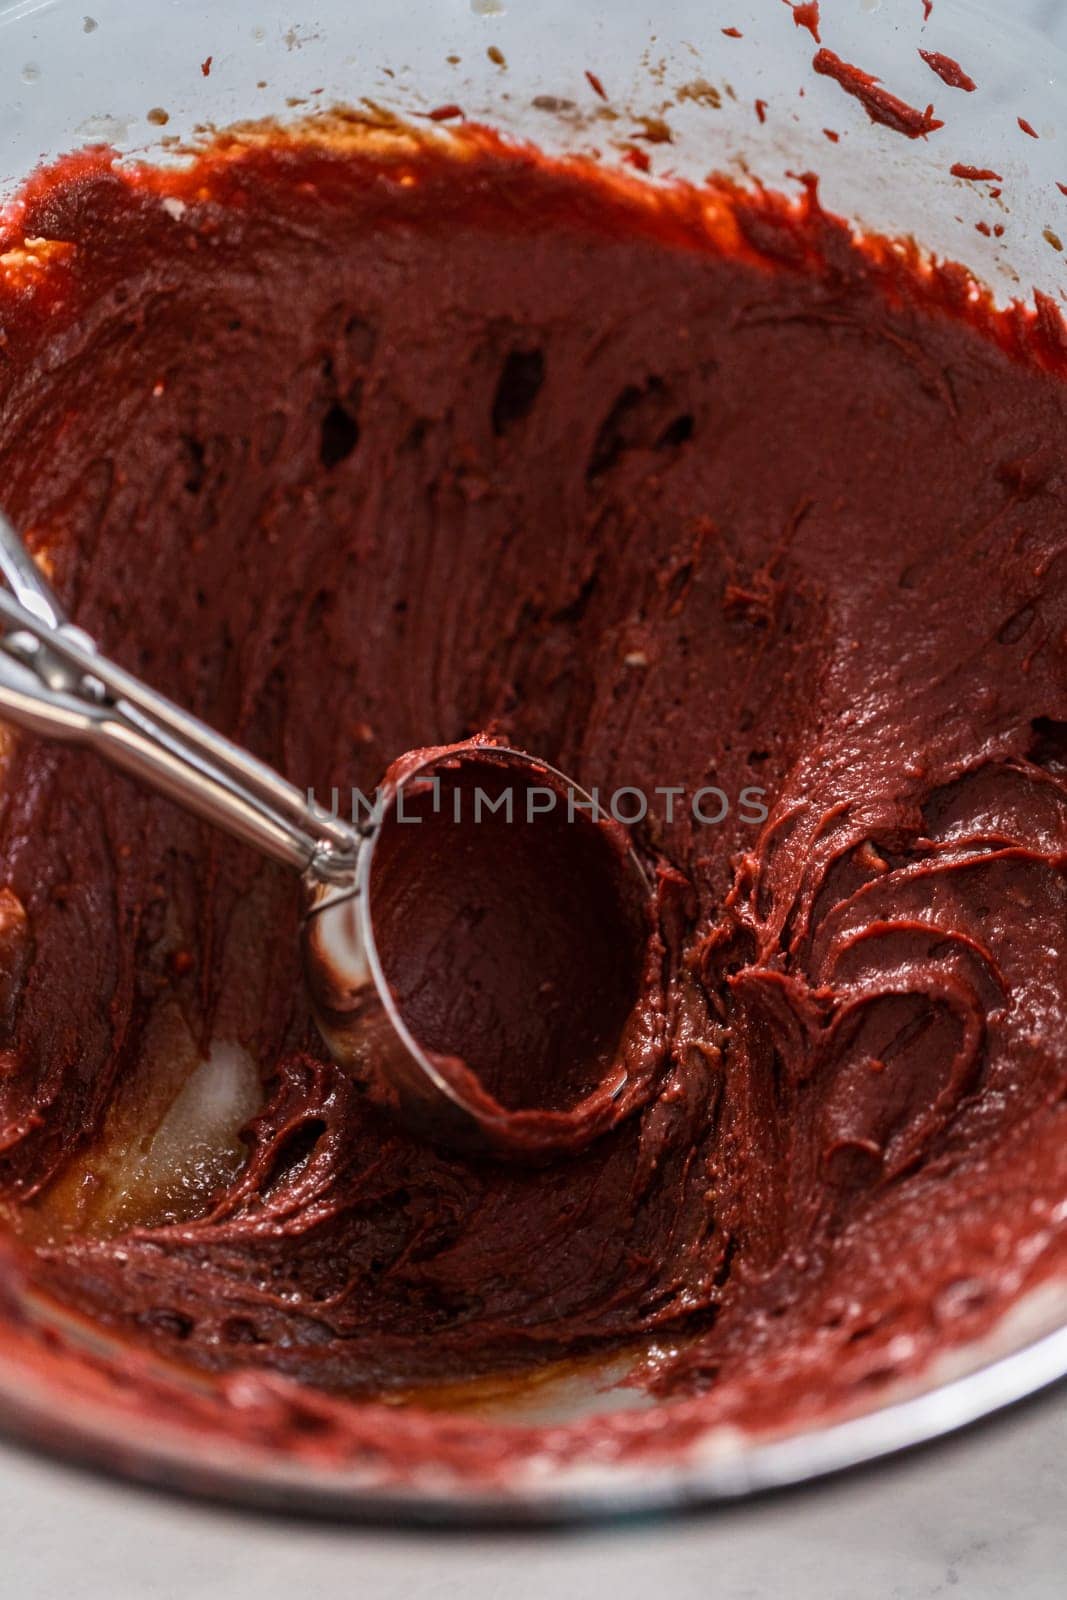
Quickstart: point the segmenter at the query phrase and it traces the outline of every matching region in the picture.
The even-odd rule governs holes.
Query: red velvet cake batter
[[[459,1159],[416,1141],[366,1104],[330,1061],[311,1023],[298,961],[296,881],[84,755],[20,740],[7,754],[1,834],[0,1184],[10,1224],[2,1343],[56,1363],[15,1309],[29,1284],[93,1319],[130,1352],[66,1371],[123,1404],[330,1459],[445,1459],[481,1472],[513,1454],[664,1449],[715,1421],[780,1425],[858,1403],[991,1323],[1030,1285],[1063,1268],[1067,1206],[1067,397],[1063,327],[1051,305],[997,312],[962,269],[925,265],[913,248],[854,238],[816,200],[652,187],[468,134],[367,134],[343,127],[220,141],[180,173],[120,167],[100,152],[35,177],[0,233],[0,494],[81,623],[124,664],[316,792],[372,786],[400,752],[489,730],[600,787],[764,787],[770,818],[700,826],[685,807],[653,813],[633,834],[657,890],[667,978],[669,1043],[647,1102],[582,1154],[534,1169]],[[657,1408],[540,1432],[386,1406],[373,1397],[652,1342]],[[192,1068],[216,1041],[247,1063],[223,1143],[173,1151],[183,1177],[127,1180]],[[219,1379],[191,1396],[144,1349]]]

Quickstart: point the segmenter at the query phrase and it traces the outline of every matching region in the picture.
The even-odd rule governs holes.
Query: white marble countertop
[[[376,1600],[570,1600],[601,1594],[615,1600],[654,1600],[669,1586],[673,1600],[927,1600],[940,1595],[964,1600],[1063,1600],[1067,1586],[1067,1385],[1053,1392],[955,1438],[850,1476],[727,1509],[654,1520],[640,1519],[585,1529],[511,1534],[364,1529],[249,1514],[168,1498],[6,1449],[0,1452],[0,1521],[5,1541],[0,1596],[7,1600],[310,1600],[371,1596]]]

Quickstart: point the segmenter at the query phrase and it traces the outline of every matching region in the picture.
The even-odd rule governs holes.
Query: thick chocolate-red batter
[[[460,1160],[416,1142],[359,1100],[316,1039],[298,969],[296,882],[83,755],[21,741],[8,758],[0,841],[3,929],[0,1179],[14,1226],[5,1297],[33,1282],[131,1343],[228,1376],[193,1402],[131,1354],[122,1403],[196,1409],[201,1424],[341,1456],[447,1455],[479,1470],[513,1450],[659,1449],[716,1419],[775,1424],[857,1401],[993,1321],[1027,1286],[1063,1267],[1067,1202],[1067,395],[1062,327],[1052,306],[997,313],[960,268],[932,268],[906,247],[852,239],[816,202],[651,187],[503,147],[487,135],[365,135],[341,128],[216,144],[185,173],[121,170],[101,153],[34,179],[0,239],[0,483],[7,511],[46,555],[74,615],[120,660],[317,792],[373,784],[399,752],[490,730],[602,788],[762,784],[771,818],[702,828],[684,806],[637,829],[641,854],[657,876],[671,987],[670,1048],[651,1102],[579,1157],[534,1170]],[[93,1157],[139,1073],[161,1012],[179,1015],[198,1041],[236,1040],[260,1069],[263,1103],[223,1168],[209,1162],[182,1202],[101,1213]],[[537,1434],[381,1408],[366,1396],[651,1340],[665,1408]]]

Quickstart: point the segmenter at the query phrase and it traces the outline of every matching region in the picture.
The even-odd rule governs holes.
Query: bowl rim
[[[1004,1315],[986,1338],[948,1353],[909,1384],[902,1382],[867,1410],[785,1435],[756,1437],[732,1426],[713,1425],[673,1462],[640,1454],[615,1461],[561,1463],[532,1455],[496,1481],[463,1479],[432,1464],[405,1484],[370,1465],[325,1467],[171,1421],[144,1418],[87,1395],[60,1394],[27,1362],[0,1354],[0,1442],[143,1486],[261,1511],[286,1512],[352,1522],[383,1521],[412,1525],[472,1527],[580,1524],[610,1518],[726,1505],[757,1494],[801,1487],[848,1469],[874,1464],[998,1416],[1055,1385],[1067,1385],[1067,1279],[1056,1279],[1033,1289]]]

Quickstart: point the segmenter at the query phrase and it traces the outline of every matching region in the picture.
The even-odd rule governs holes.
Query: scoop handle
[[[9,522],[0,514],[0,569],[16,591],[0,590],[0,716],[37,735],[85,746],[197,815],[317,882],[346,883],[354,874],[360,839],[355,829],[318,807],[274,770],[173,703],[101,653],[87,634],[66,622],[61,605]]]

